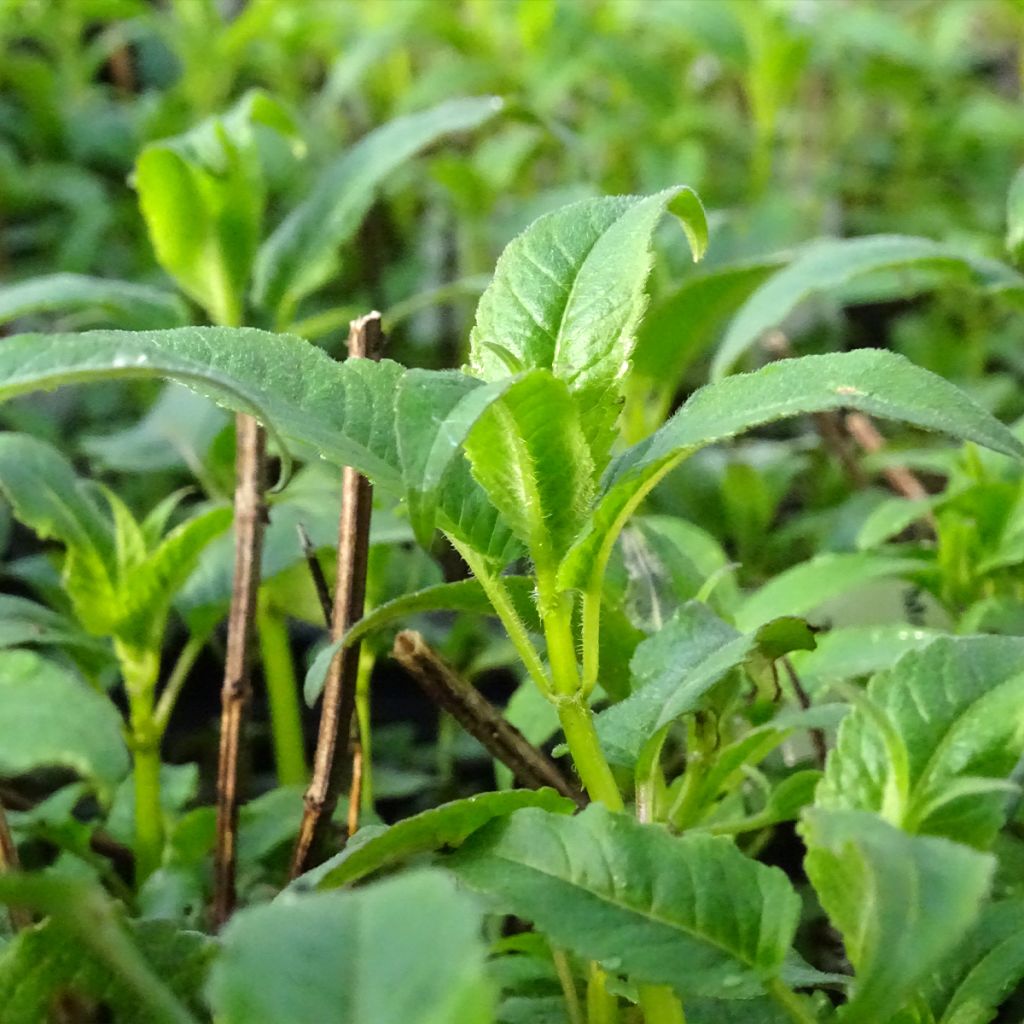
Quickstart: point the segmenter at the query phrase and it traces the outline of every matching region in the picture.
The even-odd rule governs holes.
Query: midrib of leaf
[[[632,914],[673,931],[683,932],[692,938],[713,947],[720,952],[759,973],[756,960],[750,961],[719,940],[681,921],[659,916],[652,908],[649,912],[624,902],[619,902],[593,888],[544,870],[535,864],[512,859],[506,856],[488,855],[520,869],[525,868],[544,878],[553,880],[566,892],[583,892],[603,905]],[[573,858],[564,836],[555,832],[567,863],[573,863]],[[761,913],[759,923],[759,936],[763,935],[767,915]],[[607,877],[614,883],[614,875],[602,853]],[[693,881],[693,867],[687,860],[685,866]],[[701,888],[693,883],[692,889],[699,899]],[[698,916],[695,902],[694,917]],[[652,891],[652,904],[655,895]],[[757,949],[761,948],[759,941]]]

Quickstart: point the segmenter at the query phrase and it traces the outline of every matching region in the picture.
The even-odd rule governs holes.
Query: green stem
[[[585,1024],[582,1007],[568,957],[564,951],[552,947],[551,952],[553,962],[565,999],[567,1014],[570,1024]]]
[[[582,687],[585,694],[592,692],[598,680],[599,673],[601,602],[601,590],[591,585],[583,594],[581,612],[582,672]]]
[[[191,634],[184,645],[161,693],[154,715],[154,721],[160,737],[165,733],[171,714],[190,671],[203,648],[207,639],[207,633]]]
[[[767,991],[769,995],[778,1006],[786,1012],[794,1024],[818,1024],[817,1015],[810,1010],[805,1000],[799,996],[780,979],[776,978],[767,984]]]
[[[587,1012],[588,1024],[616,1024],[619,1018],[617,997],[608,991],[607,984],[607,973],[596,963],[591,963],[587,987]]]
[[[543,623],[552,683],[555,693],[567,696],[572,696],[581,692],[582,688],[571,622],[571,606],[569,595],[562,595],[551,603],[550,607],[543,615]]]
[[[639,1004],[643,1012],[646,1024],[685,1024],[685,1016],[682,1005],[672,989],[666,986],[642,985],[638,987]]]
[[[467,546],[449,536],[450,541],[462,557],[485,592],[495,612],[505,627],[509,637],[531,677],[544,694],[550,694],[551,688],[542,663],[524,625],[518,615],[506,588],[499,577],[491,574],[484,560]]]
[[[135,880],[137,888],[160,866],[163,850],[163,820],[161,800],[160,757],[161,731],[154,716],[154,695],[159,672],[159,656],[150,651],[135,649],[116,641],[115,647],[129,704],[129,743],[133,760]]]
[[[295,671],[287,624],[283,618],[261,602],[257,615],[257,622],[264,678],[269,702],[272,738],[278,782],[282,786],[304,786],[308,780],[299,698],[299,686]]]
[[[364,644],[361,648],[357,675],[356,694],[356,713],[362,750],[362,780],[360,809],[364,814],[374,811],[372,759],[372,739],[370,693],[370,684],[376,658],[372,650]]]
[[[556,705],[569,750],[581,780],[591,798],[604,804],[612,811],[624,811],[624,803],[617,784],[601,749],[593,723],[593,717],[581,693],[571,697],[558,699]]]

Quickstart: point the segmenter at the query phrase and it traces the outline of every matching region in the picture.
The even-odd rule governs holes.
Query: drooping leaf
[[[254,295],[257,305],[274,314],[280,326],[286,325],[296,304],[336,273],[339,249],[352,237],[372,203],[382,182],[396,169],[425,148],[453,134],[472,131],[498,115],[505,104],[495,96],[449,100],[430,109],[395,119],[365,137],[326,168],[305,200],[293,210],[262,245],[256,257]]]
[[[84,315],[93,324],[128,329],[158,329],[184,325],[188,320],[188,312],[182,300],[173,293],[154,287],[133,282],[65,273],[35,277],[0,287],[0,324],[32,315],[74,313],[80,317]]]
[[[469,886],[490,896],[499,907],[533,922],[554,945],[614,967],[636,982],[670,985],[685,997],[695,995],[742,999],[759,995],[765,983],[778,976],[791,943],[799,910],[799,900],[782,872],[747,859],[729,840],[694,834],[677,838],[660,826],[644,824],[595,804],[573,818],[528,808],[484,827],[444,862]]]
[[[718,618],[705,606],[697,602],[688,602],[679,609],[660,631],[638,645],[632,661],[633,687],[630,696],[597,715],[596,728],[607,757],[614,763],[633,765],[643,746],[653,735],[680,716],[697,708],[702,697],[732,670],[757,656],[771,661],[794,649],[813,647],[814,640],[805,623],[796,619],[778,619],[748,634],[741,634]]]
[[[827,811],[815,808],[807,811],[800,829],[809,849],[804,865],[826,912],[844,937],[847,955],[856,970],[851,999],[840,1015],[845,1024],[886,1024],[916,988],[953,948],[978,916],[994,867],[993,857],[945,839],[906,834],[873,814],[856,811]]]
[[[20,335],[6,339],[0,351],[0,399],[71,383],[118,378],[171,378],[233,410],[255,415],[280,434],[311,444],[333,463],[357,467],[378,485],[400,493],[401,481],[394,430],[395,390],[403,369],[392,361],[351,360],[339,365],[319,349],[298,338],[246,328],[187,327],[166,331],[138,332],[95,331],[78,334]]]
[[[906,577],[922,570],[923,562],[899,554],[864,553],[825,553],[783,571],[742,602],[736,613],[737,626],[742,629],[754,628],[778,614],[802,615],[812,611],[827,600],[877,580]]]
[[[1021,671],[1024,643],[1021,638],[993,637],[940,637],[924,648],[906,653],[890,670],[874,676],[866,694],[877,712],[858,705],[840,727],[835,749],[830,754],[816,802],[821,808],[894,813],[906,830],[937,835],[986,848],[1004,821],[1007,796],[1007,778],[1024,750],[1024,675]],[[906,779],[898,781],[900,807],[891,808],[893,779],[889,744],[878,714],[887,719],[906,751]]]
[[[18,775],[43,766],[63,766],[72,769],[107,792],[128,772],[128,754],[122,735],[122,722],[115,708],[107,699],[57,665],[28,650],[0,650],[0,727],[4,740],[0,747],[0,772],[8,776]]]
[[[481,916],[471,900],[441,872],[419,871],[347,893],[285,894],[273,903],[237,912],[222,936],[223,950],[212,971],[208,997],[217,1019],[227,1024],[323,1024],[326,1020],[340,1024],[490,1024],[492,998],[484,973],[484,947],[480,933]]]
[[[938,243],[928,239],[894,235],[877,235],[850,239],[826,240],[809,246],[786,267],[773,276],[753,294],[734,319],[714,358],[711,375],[717,380],[729,373],[739,358],[767,331],[778,326],[796,307],[814,294],[835,292],[858,280],[883,271],[938,270],[961,277],[975,276],[983,286],[1020,288],[1024,281],[1009,268],[990,261],[973,259],[964,254],[962,247]]]
[[[525,807],[537,807],[552,813],[570,814],[577,808],[573,801],[549,789],[526,790],[522,789],[482,794],[444,804],[402,820],[357,846],[351,853],[344,851],[323,866],[326,870],[317,869],[318,878],[317,887],[321,889],[337,888],[354,882],[380,869],[422,853],[459,847],[475,832],[494,819],[507,816]]]
[[[689,188],[676,187],[648,197],[618,196],[586,200],[541,217],[507,247],[498,262],[493,281],[480,300],[471,339],[470,360],[473,371],[489,382],[510,376],[507,352],[523,369],[546,368],[568,383],[580,406],[586,436],[599,469],[606,459],[618,410],[620,381],[634,344],[634,336],[646,303],[644,288],[652,264],[651,237],[666,208],[677,215],[687,233],[695,259],[701,258],[707,242],[707,227],[700,201]]]
[[[703,387],[654,435],[624,451],[609,467],[590,523],[567,555],[559,574],[565,588],[584,587],[596,576],[599,580],[614,540],[632,511],[660,478],[683,459],[703,447],[789,416],[842,408],[855,409],[979,443],[1020,459],[1024,448],[1008,430],[953,385],[888,351],[860,350],[854,352],[786,360]]]

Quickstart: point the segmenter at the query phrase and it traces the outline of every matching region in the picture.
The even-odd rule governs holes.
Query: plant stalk
[[[311,866],[315,847],[323,842],[348,767],[345,758],[336,756],[339,743],[347,755],[350,739],[361,645],[356,642],[336,654],[327,673],[311,781],[305,795],[304,812],[291,863],[291,878],[296,877]],[[372,487],[368,480],[351,467],[345,467],[342,480],[342,506],[339,523],[337,576],[333,600],[331,638],[337,642],[361,617],[364,607],[372,498]],[[374,312],[351,322],[348,342],[349,358],[379,359],[384,343],[380,313]]]
[[[777,978],[766,984],[768,994],[779,1007],[784,1010],[795,1024],[817,1024],[818,1020],[817,1015],[809,1009],[806,1002],[783,982]]]
[[[412,631],[402,631],[395,639],[392,655],[436,704],[452,716],[497,759],[506,765],[521,783],[531,788],[549,786],[581,805],[586,802],[582,793],[567,781],[553,761],[531,744],[473,687],[436,654],[419,633]]]
[[[239,784],[239,759],[243,721],[251,693],[250,672],[266,512],[264,489],[266,436],[263,428],[251,417],[239,414],[236,419],[235,563],[228,626],[224,676],[221,697],[222,708],[217,790],[217,837],[216,841],[213,919],[218,928],[226,922],[234,908]]]
[[[563,950],[552,947],[551,952],[553,964],[563,993],[569,1024],[585,1024],[582,1005],[573,975],[568,956]]]
[[[639,985],[638,990],[639,1004],[643,1012],[646,1024],[686,1024],[685,1014],[681,1002],[670,987],[658,985]]]
[[[582,782],[591,799],[603,803],[612,811],[624,811],[624,803],[618,786],[601,749],[593,722],[593,716],[582,694],[578,692],[575,696],[558,699],[556,705],[560,721],[572,759]]]
[[[19,871],[20,865],[16,845],[11,832],[3,803],[0,801],[0,874]],[[32,925],[32,915],[24,906],[12,905],[7,909],[12,931],[16,932]]]

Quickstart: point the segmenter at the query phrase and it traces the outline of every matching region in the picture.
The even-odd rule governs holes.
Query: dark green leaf
[[[501,908],[535,923],[553,944],[612,967],[638,982],[670,985],[681,994],[743,999],[762,993],[764,983],[778,977],[794,934],[800,901],[782,872],[747,859],[729,840],[696,834],[676,838],[661,826],[641,824],[627,815],[609,812],[602,805],[592,805],[573,818],[529,808],[490,825],[470,838],[446,863],[471,887],[489,895]]]

